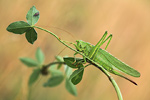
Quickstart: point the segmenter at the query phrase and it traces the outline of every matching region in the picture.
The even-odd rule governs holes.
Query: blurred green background
[[[136,78],[127,76],[137,82],[139,86],[136,86],[129,82],[117,76],[113,75],[114,78],[117,82],[123,94],[124,100],[150,100],[150,77],[149,79],[150,71],[150,4],[150,0],[0,0],[0,100],[26,100],[28,93],[28,88],[27,84],[29,76],[33,69],[28,68],[21,63],[18,59],[20,57],[26,57],[28,56],[34,58],[34,54],[37,47],[41,47],[46,56],[45,64],[46,64],[54,60],[54,56],[58,54],[64,47],[61,43],[58,42],[55,38],[48,34],[42,31],[37,30],[38,34],[38,40],[32,45],[28,43],[23,35],[17,35],[10,33],[6,31],[6,27],[11,23],[16,21],[25,20],[26,15],[29,9],[34,5],[40,12],[40,17],[39,22],[35,25],[48,29],[53,32],[57,34],[61,39],[73,42],[77,39],[80,39],[91,43],[96,44],[106,30],[114,35],[113,36],[112,40],[107,50],[116,57],[138,70],[141,74],[141,78]],[[46,88],[42,87],[43,83],[46,81],[47,77],[42,77],[34,86],[32,90],[31,96],[32,100],[117,100],[116,94],[112,85],[104,74],[96,68],[92,66],[86,68],[83,79],[80,84],[77,85],[78,92],[78,96],[74,97],[65,90],[64,83],[56,87],[52,88]],[[64,56],[73,56],[74,52],[68,49],[66,49],[59,55]],[[73,37],[66,32],[52,27],[58,27],[71,33],[75,36]]]

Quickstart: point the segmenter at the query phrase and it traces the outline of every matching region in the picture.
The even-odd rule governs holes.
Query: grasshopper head
[[[81,40],[76,40],[77,44],[77,45],[76,49],[81,52],[83,52],[84,48],[85,49],[87,45],[87,43]]]

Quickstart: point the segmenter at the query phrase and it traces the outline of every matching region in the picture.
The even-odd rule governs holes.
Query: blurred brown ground
[[[19,57],[28,56],[34,58],[34,54],[37,47],[41,47],[46,55],[46,59],[45,63],[47,63],[54,60],[54,56],[58,54],[64,47],[63,45],[58,42],[55,38],[48,34],[44,32],[38,30],[38,39],[33,46],[28,43],[23,35],[17,35],[10,33],[6,31],[6,27],[11,23],[15,21],[26,20],[25,17],[28,10],[34,5],[40,12],[40,17],[39,21],[37,25],[50,30],[56,33],[61,39],[73,42],[77,39],[80,39],[91,43],[96,44],[106,30],[114,35],[113,36],[112,40],[107,50],[112,54],[123,61],[139,71],[141,74],[141,78],[128,77],[134,80],[138,83],[138,86],[135,86],[131,83],[119,77],[113,75],[119,86],[123,94],[124,100],[150,100],[150,77],[149,79],[150,71],[150,5],[150,0],[60,0],[62,1],[54,0],[0,0],[0,100],[26,100],[28,92],[27,83],[29,76],[33,69],[28,68],[22,64],[18,59]],[[74,97],[67,92],[64,87],[64,83],[57,87],[53,88],[46,88],[42,87],[42,83],[46,81],[46,77],[37,82],[34,87],[32,91],[31,96],[32,100],[117,100],[117,97],[113,87],[105,75],[101,72],[92,66],[86,69],[82,82],[77,86],[78,90],[78,96]],[[64,29],[68,31],[73,34],[76,38],[73,38],[65,32],[63,31],[52,28],[49,27],[54,26]],[[63,56],[67,55],[72,56],[74,52],[68,49],[66,49],[59,55]]]

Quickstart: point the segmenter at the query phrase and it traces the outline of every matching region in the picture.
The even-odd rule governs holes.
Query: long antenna
[[[71,36],[73,37],[71,38],[75,38],[76,40],[76,38],[72,33],[65,30],[61,28],[54,26],[48,26],[40,25],[40,26],[49,28],[53,28],[58,29],[67,33]]]

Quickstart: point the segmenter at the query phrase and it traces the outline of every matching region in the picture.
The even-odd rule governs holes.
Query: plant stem
[[[34,29],[34,27],[49,33],[54,36],[57,40],[70,49],[76,52],[86,58],[95,65],[99,67],[96,68],[98,68],[108,77],[110,81],[113,85],[116,91],[118,98],[118,100],[123,100],[122,95],[118,86],[114,79],[113,79],[105,69],[94,61],[88,57],[86,56],[82,53],[74,49],[68,45],[58,37],[58,36],[51,32],[47,30],[37,26],[32,26]]]
[[[113,86],[113,85],[116,91],[118,97],[118,100],[123,100],[121,92],[116,82],[115,81],[112,76],[108,72],[105,72],[105,75],[107,76],[111,83],[112,83]],[[96,65],[95,66],[103,72],[103,70],[101,68]],[[107,75],[106,74],[107,74]]]
[[[48,75],[49,73],[48,68],[55,64],[65,64],[65,62],[52,62],[46,65],[43,65],[41,69],[41,74],[44,75]]]
[[[46,65],[43,66],[45,67],[50,67],[51,65],[58,64],[65,64],[65,62],[52,62]]]

